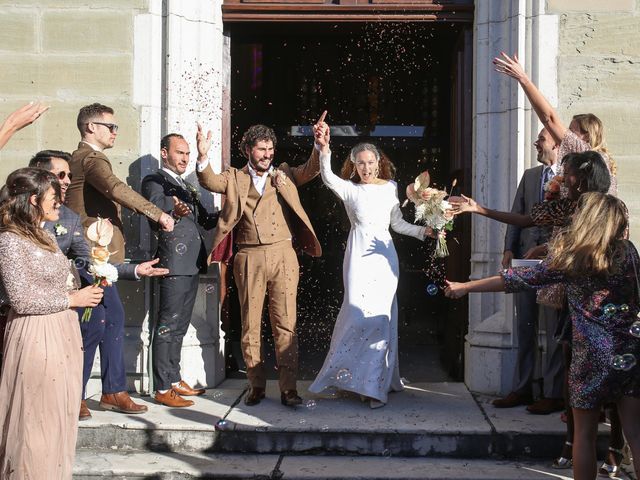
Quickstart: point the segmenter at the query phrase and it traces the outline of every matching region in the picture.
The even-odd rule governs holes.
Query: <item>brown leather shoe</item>
[[[494,400],[492,403],[493,406],[497,408],[510,408],[523,405],[528,405],[533,403],[533,399],[531,395],[527,395],[521,394],[514,392],[510,392],[506,397]]]
[[[183,398],[173,389],[169,389],[168,391],[164,393],[156,392],[154,397],[157,402],[166,406],[171,407],[188,407],[193,405],[195,403],[191,400],[187,400]]]
[[[205,389],[194,389],[187,384],[187,383],[182,380],[177,385],[172,387],[172,388],[178,395],[183,396],[197,396],[201,395],[205,393]]]
[[[116,411],[121,413],[134,414],[140,414],[145,412],[148,410],[147,406],[138,404],[134,402],[126,391],[119,392],[108,394],[102,394],[100,402],[100,407],[106,410]]]
[[[298,395],[296,390],[289,390],[281,393],[281,403],[286,406],[293,407],[302,404],[302,398]]]
[[[82,400],[80,406],[79,417],[79,421],[81,421],[88,420],[92,418],[92,416],[88,408],[85,400]]]
[[[560,411],[563,411],[565,407],[563,398],[545,398],[537,401],[526,408],[527,411],[532,414],[543,415],[549,414]]]
[[[261,400],[265,398],[265,389],[258,387],[252,387],[246,395],[244,401],[245,405],[249,406],[253,406],[258,404]]]

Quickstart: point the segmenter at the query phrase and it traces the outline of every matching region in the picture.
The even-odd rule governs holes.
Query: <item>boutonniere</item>
[[[284,186],[286,183],[287,176],[284,172],[278,169],[275,169],[271,171],[270,170],[269,175],[271,178],[272,185],[277,188]]]
[[[59,236],[67,234],[68,232],[67,228],[66,228],[62,225],[60,223],[56,223],[54,226],[54,231],[56,236]]]
[[[191,197],[194,202],[198,202],[200,199],[200,192],[198,188],[191,184],[187,182],[185,182],[186,189],[191,196]]]

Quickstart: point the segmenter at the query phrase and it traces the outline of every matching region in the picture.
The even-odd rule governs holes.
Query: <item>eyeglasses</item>
[[[88,123],[92,123],[104,126],[108,128],[111,133],[117,133],[118,129],[118,125],[116,124],[93,121]]]
[[[72,178],[72,174],[70,173],[67,174],[65,171],[61,171],[57,173],[57,176],[59,180],[64,180],[66,176],[71,182]]]

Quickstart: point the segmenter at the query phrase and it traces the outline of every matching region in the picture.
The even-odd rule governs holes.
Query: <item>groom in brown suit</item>
[[[296,390],[298,363],[298,344],[296,334],[296,300],[299,275],[299,266],[295,248],[316,257],[321,255],[321,248],[309,219],[300,202],[297,188],[319,175],[319,151],[314,147],[308,162],[295,168],[283,163],[276,168],[272,165],[276,140],[274,130],[263,125],[254,125],[244,133],[239,149],[249,162],[243,169],[231,168],[217,175],[209,165],[207,155],[211,142],[211,131],[205,136],[198,124],[198,177],[202,186],[213,192],[225,194],[226,198],[214,237],[213,249],[233,230],[238,250],[234,260],[233,270],[239,296],[242,325],[242,349],[251,388],[244,400],[246,405],[257,405],[265,396],[266,378],[261,350],[261,322],[265,293],[268,292],[270,321],[274,339],[282,405],[293,406],[303,403]],[[317,143],[324,140],[329,127],[324,121],[325,112],[313,128]]]

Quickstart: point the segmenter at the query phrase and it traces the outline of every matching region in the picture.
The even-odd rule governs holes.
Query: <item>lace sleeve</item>
[[[532,207],[530,215],[535,226],[565,226],[575,210],[576,202],[565,198],[556,200],[546,201],[537,204]]]

